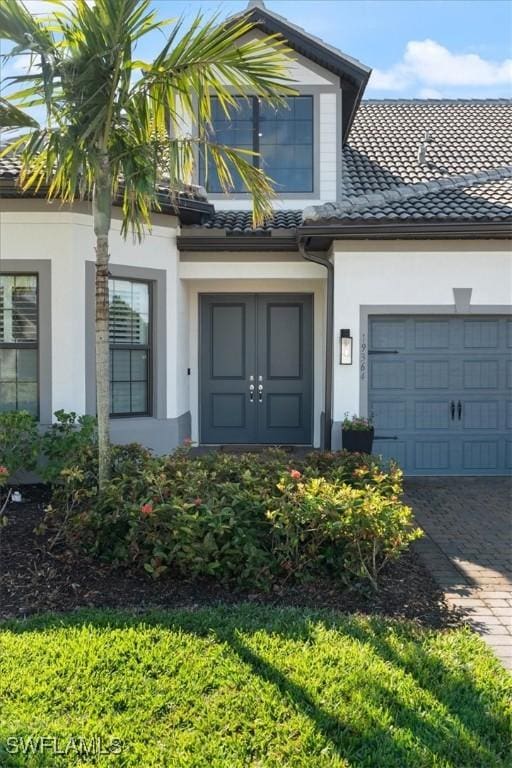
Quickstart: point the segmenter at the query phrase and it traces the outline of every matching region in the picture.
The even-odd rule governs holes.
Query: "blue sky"
[[[504,0],[266,0],[265,6],[375,69],[366,95],[373,97],[491,97],[512,95],[512,3]],[[182,16],[190,20],[200,8],[208,15],[217,12],[224,16],[246,8],[247,0],[188,0],[159,0],[156,5],[163,16]]]
[[[365,95],[373,98],[422,97],[487,97],[508,96],[512,95],[512,4],[507,0],[266,0],[267,7],[368,65],[374,71]],[[243,10],[247,4],[246,0],[155,0],[154,4],[162,17],[183,17],[190,21],[200,9],[207,17],[217,12],[222,17]],[[151,57],[163,42],[158,33],[149,38],[139,50],[141,57]],[[37,13],[44,4],[40,0],[26,0],[27,7]]]

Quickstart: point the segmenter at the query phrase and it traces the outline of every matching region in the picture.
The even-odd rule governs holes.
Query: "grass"
[[[467,629],[442,632],[422,629],[412,624],[373,618],[341,617],[332,613],[244,606],[187,611],[154,612],[137,615],[112,611],[82,611],[65,616],[49,615],[0,625],[0,767],[74,768],[78,766],[136,766],[140,768],[242,768],[305,767],[382,768],[509,768],[511,680],[479,639]],[[21,739],[29,736],[55,738],[42,749],[41,742],[32,741],[32,752]],[[107,752],[113,738],[122,740],[120,753]],[[85,738],[79,755],[80,744],[69,739]]]

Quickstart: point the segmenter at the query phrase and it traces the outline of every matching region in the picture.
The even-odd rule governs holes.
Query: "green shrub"
[[[80,459],[82,448],[86,446],[94,446],[97,440],[96,425],[96,419],[90,415],[79,416],[74,412],[67,412],[59,410],[54,413],[56,420],[41,438],[41,452],[46,461],[40,473],[45,481],[54,484],[58,482],[63,469],[74,464]]]
[[[392,460],[386,461],[379,456],[347,451],[339,452],[314,452],[307,456],[306,461],[305,474],[313,477],[322,476],[329,480],[348,484],[357,488],[372,488],[377,490],[383,495],[390,498],[399,498],[403,492],[403,472],[397,463]]]
[[[278,486],[281,494],[276,500],[275,507],[267,512],[272,523],[273,553],[283,569],[295,573],[305,573],[324,565],[332,572],[345,577],[354,576],[366,579],[376,588],[380,571],[389,560],[397,558],[421,532],[412,526],[412,511],[395,497],[389,498],[378,490],[367,485],[363,488],[352,487],[346,483],[328,480],[324,477],[297,477],[301,473],[291,472],[284,476]]]
[[[49,515],[61,527],[68,540],[94,555],[111,562],[141,568],[156,577],[171,567],[186,577],[211,576],[223,582],[268,587],[275,578],[304,578],[321,572],[368,579],[376,588],[378,575],[385,562],[396,556],[418,535],[411,526],[411,511],[400,502],[401,474],[395,466],[387,467],[375,458],[341,454],[315,454],[291,466],[288,454],[272,449],[259,454],[232,455],[216,452],[192,459],[184,448],[165,458],[156,458],[136,445],[112,449],[112,478],[105,492],[97,496],[96,451],[84,444],[80,449],[80,462],[61,471],[61,484],[55,491]]]
[[[12,476],[19,469],[29,471],[35,469],[39,453],[40,441],[36,419],[26,411],[13,411],[11,412],[0,413],[0,465],[5,466]]]

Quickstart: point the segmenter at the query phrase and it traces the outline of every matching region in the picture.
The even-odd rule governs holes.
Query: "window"
[[[145,282],[114,278],[109,281],[109,310],[111,389],[111,416],[136,416],[149,415],[151,407],[150,398],[150,341],[151,337],[150,316],[150,285]]]
[[[26,410],[37,418],[39,409],[38,396],[38,284],[36,275],[18,274],[2,274],[0,278],[0,412],[15,410]]]
[[[286,105],[276,108],[262,102],[256,97],[237,99],[238,107],[227,118],[216,96],[212,98],[212,117],[213,129],[212,140],[234,148],[249,149],[261,155],[253,159],[254,164],[262,167],[275,183],[275,190],[279,193],[313,193],[313,96],[296,96],[286,98]],[[200,179],[210,193],[221,193],[222,189],[210,159],[208,169],[208,180],[205,179],[204,163],[201,159],[200,166]],[[240,178],[234,176],[234,192],[240,193],[245,190]]]

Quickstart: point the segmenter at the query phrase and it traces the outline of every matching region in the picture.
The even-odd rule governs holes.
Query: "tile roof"
[[[266,221],[264,225],[253,229],[252,224],[252,211],[230,210],[221,210],[216,212],[212,219],[206,222],[203,227],[211,229],[218,229],[225,230],[234,235],[245,234],[260,234],[278,229],[292,229],[298,227],[302,222],[302,210],[295,210],[275,211],[272,217]]]
[[[478,220],[490,221],[512,219],[512,100],[414,100],[370,100],[362,102],[352,128],[349,140],[342,153],[342,193],[340,201],[307,208],[303,214],[305,222],[309,223],[363,220],[367,222],[393,220],[415,221]]]
[[[404,221],[502,221],[512,218],[512,100],[368,100],[361,103],[342,155],[342,199],[306,209],[302,215],[298,210],[278,211],[260,230],[252,230],[250,213],[242,211],[218,211],[205,227],[224,230],[231,234],[259,233],[273,229],[295,228],[304,221],[308,223],[326,221],[330,223]],[[420,163],[419,152],[427,131],[430,139],[424,146],[424,156]]]
[[[314,206],[305,210],[303,214],[304,221],[308,222],[337,220],[354,221],[372,220],[381,222],[400,219],[407,221],[426,220],[484,220],[489,221],[512,220],[512,166],[505,168],[466,174],[408,185],[397,185],[393,188],[358,196],[348,196],[339,202]]]
[[[512,99],[495,100],[373,100],[363,101],[353,124],[348,142],[343,151],[342,172],[342,187],[345,195],[359,195],[392,188],[400,184],[413,184],[462,174],[512,165]],[[418,163],[418,150],[427,130],[431,138],[425,149],[425,161]]]
[[[8,155],[0,158],[0,182],[6,182],[9,186],[13,186],[12,182],[16,182],[21,170],[21,164],[19,159],[14,155]],[[184,185],[182,189],[178,192],[178,197],[207,202],[207,196],[204,187],[197,185]],[[157,188],[157,193],[162,199],[170,196],[170,189],[163,178],[162,183]],[[26,192],[26,196],[30,196],[30,192]]]
[[[303,223],[314,224],[320,222],[337,223],[403,221],[512,221],[512,100],[368,100],[361,103],[342,157],[342,195],[340,200],[300,210],[279,210],[260,228],[253,230],[250,211],[220,210],[201,226],[235,235],[269,233],[273,230],[294,230]],[[0,182],[15,180],[20,170],[16,159],[5,157],[0,160]],[[203,189],[191,187],[183,195],[203,201]],[[165,185],[158,189],[162,196],[169,192]],[[423,143],[427,131],[428,141]]]

